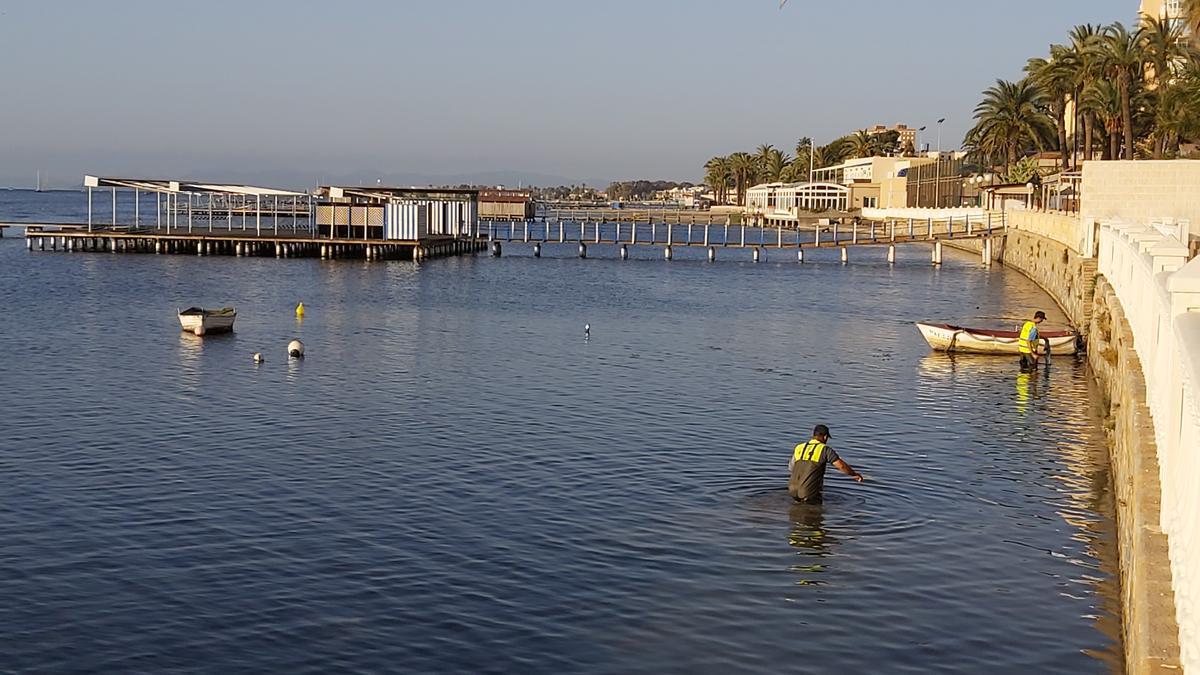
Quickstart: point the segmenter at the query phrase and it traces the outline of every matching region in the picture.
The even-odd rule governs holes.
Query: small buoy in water
[[[295,314],[297,318],[304,318],[305,310],[303,302],[300,302],[297,306],[295,310]]]
[[[260,352],[253,353],[253,360],[255,364],[261,363],[265,360],[263,356]]]
[[[585,324],[585,337],[591,338],[590,337],[590,322],[589,324]]]
[[[288,343],[287,349],[289,356],[293,358],[303,358],[304,354],[304,346],[302,342],[298,340],[294,340]]]

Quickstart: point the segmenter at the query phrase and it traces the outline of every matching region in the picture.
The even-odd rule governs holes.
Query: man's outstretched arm
[[[833,462],[833,466],[843,473],[854,478],[856,481],[861,482],[864,480],[864,476],[855,470],[847,463],[843,460],[839,458]]]

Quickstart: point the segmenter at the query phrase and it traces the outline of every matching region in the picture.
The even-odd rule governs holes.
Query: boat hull
[[[917,327],[926,341],[934,350],[947,352],[1000,355],[1019,355],[1019,331],[1000,331],[968,328],[946,324],[931,324],[917,322]],[[1050,353],[1071,354],[1077,352],[1077,334],[1069,331],[1040,332],[1038,343],[1041,347],[1040,351],[1045,352],[1048,344]]]
[[[231,332],[236,318],[236,312],[230,309],[220,310],[199,310],[195,308],[179,312],[178,316],[181,328],[184,332],[190,332],[198,336],[202,336],[210,334]]]

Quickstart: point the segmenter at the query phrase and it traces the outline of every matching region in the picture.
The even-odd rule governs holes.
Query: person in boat
[[[825,467],[831,464],[840,471],[861,483],[865,477],[855,470],[836,453],[827,443],[831,436],[829,429],[825,424],[819,424],[814,427],[812,439],[795,446],[789,465],[789,492],[796,501],[804,503],[817,504],[822,502]]]
[[[1018,345],[1020,353],[1020,367],[1025,370],[1036,369],[1039,364],[1038,341],[1038,324],[1045,320],[1046,316],[1044,312],[1039,310],[1035,312],[1033,318],[1025,322],[1020,333]]]

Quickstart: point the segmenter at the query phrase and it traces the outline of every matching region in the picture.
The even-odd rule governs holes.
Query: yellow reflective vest
[[[1019,351],[1024,354],[1033,354],[1035,351],[1035,346],[1031,336],[1036,335],[1037,325],[1034,321],[1030,320],[1024,324],[1020,333],[1019,342]]]
[[[804,461],[819,462],[826,446],[825,444],[814,439],[804,443],[798,444],[794,449],[792,463],[799,461]]]

